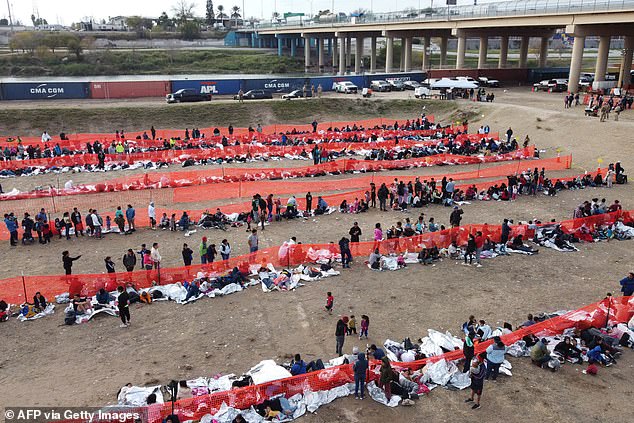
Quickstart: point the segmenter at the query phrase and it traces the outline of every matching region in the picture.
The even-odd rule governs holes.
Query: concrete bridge
[[[320,72],[324,73],[327,55],[334,71],[341,75],[352,72],[361,73],[365,44],[369,39],[369,73],[377,71],[377,40],[382,37],[386,47],[385,72],[412,70],[412,49],[414,38],[418,38],[423,47],[422,71],[430,68],[429,57],[431,38],[438,39],[441,68],[447,68],[448,39],[457,39],[456,69],[464,69],[467,38],[479,38],[478,69],[486,66],[489,39],[499,39],[498,68],[507,68],[509,38],[519,38],[519,68],[527,68],[530,37],[541,39],[539,54],[539,68],[547,65],[549,39],[559,30],[574,38],[569,77],[569,90],[577,92],[586,37],[599,37],[598,53],[596,58],[595,81],[605,81],[611,37],[624,37],[619,86],[629,86],[634,32],[634,0],[524,0],[501,3],[490,3],[478,6],[442,7],[427,15],[407,18],[392,14],[375,15],[363,20],[295,25],[278,25],[239,30],[239,35],[247,38],[251,47],[277,48],[280,55],[286,52],[295,57],[298,49],[303,49],[306,70],[316,61]],[[400,64],[394,65],[394,39],[401,39],[402,52]],[[354,46],[354,65],[352,59]]]

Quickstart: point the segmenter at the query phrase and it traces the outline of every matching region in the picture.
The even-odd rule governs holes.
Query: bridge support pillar
[[[355,71],[356,75],[361,73],[361,68],[363,57],[364,38],[359,36],[360,37],[356,37],[355,52]]]
[[[583,55],[585,40],[585,36],[575,36],[574,38],[572,55],[570,67],[569,77],[568,90],[573,93],[577,93],[579,88],[579,81],[581,68],[583,59]]]
[[[345,37],[339,37],[340,42],[339,51],[339,69],[338,74],[340,75],[344,75],[345,73],[346,68],[345,66],[346,62],[345,51]]]
[[[404,64],[403,68],[405,72],[407,72],[411,71],[412,59],[412,37],[406,37],[404,40],[404,60],[403,58]]]
[[[290,41],[290,56],[295,58],[296,54],[297,38],[292,38]]]
[[[335,73],[337,69],[338,65],[338,38],[334,38],[333,41],[332,55],[332,59],[333,73]]]
[[[347,36],[345,41],[346,47],[345,52],[346,52],[345,56],[346,66],[346,73],[350,74],[352,62],[352,50],[351,52],[352,44],[351,40],[352,42],[351,36]]]
[[[278,56],[282,56],[283,54],[284,39],[282,38],[278,38],[276,39],[277,45],[277,52]]]
[[[446,37],[441,37],[440,42],[440,64],[439,64],[441,69],[445,67],[447,64],[447,56],[448,42],[448,38]]]
[[[388,73],[392,72],[393,66],[393,57],[394,41],[394,37],[390,35],[389,34],[386,38],[386,53],[385,72]]]
[[[463,69],[464,67],[465,60],[466,40],[466,35],[459,35],[458,37],[457,52],[456,65],[456,69]]]
[[[611,37],[609,36],[601,36],[599,42],[597,58],[596,62],[595,75],[594,81],[605,81],[605,77],[607,69],[609,49]]]
[[[311,59],[310,44],[311,46],[310,38],[306,37],[304,37],[304,46],[305,66],[305,72],[309,72],[311,64]]]
[[[405,66],[405,42],[406,38],[402,36],[400,46],[400,58],[399,71],[403,71]]]
[[[523,68],[521,69],[527,68],[528,50],[530,37],[526,36],[522,36],[520,45],[519,60],[519,68]]]
[[[624,53],[622,57],[618,86],[622,88],[626,89],[630,86],[631,82],[631,75],[630,71],[632,67],[633,52],[634,44],[634,37],[630,36],[624,36]]]
[[[334,41],[330,38],[328,38],[327,43],[327,54],[329,57],[332,53],[332,41]]]
[[[371,37],[371,45],[370,66],[370,73],[376,73],[376,57],[377,49],[376,51],[377,43],[377,38],[375,37]]]
[[[488,46],[488,37],[485,35],[481,36],[480,35],[479,49],[478,68],[481,69],[486,67],[487,54]]]
[[[547,65],[547,61],[549,42],[549,37],[542,37],[541,40],[539,59],[539,67],[544,69]]]
[[[318,60],[319,72],[322,73],[324,72],[324,52],[325,54],[324,47],[324,38],[318,38],[317,41],[318,56]]]
[[[500,50],[498,64],[498,68],[502,69],[506,67],[507,65],[508,52],[509,38],[508,36],[501,36],[500,41]]]
[[[430,37],[424,37],[423,41],[423,45],[422,66],[422,70],[424,71],[430,68]]]

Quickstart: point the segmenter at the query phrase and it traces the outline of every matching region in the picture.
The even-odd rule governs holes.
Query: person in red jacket
[[[482,252],[485,240],[481,231],[476,231],[475,242],[476,246],[475,257],[477,265],[476,267],[482,267],[481,263],[481,259],[480,256]]]

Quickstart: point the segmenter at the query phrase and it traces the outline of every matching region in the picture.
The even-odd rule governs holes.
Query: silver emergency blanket
[[[20,322],[30,321],[38,319],[54,314],[55,304],[49,303],[45,309],[39,313],[33,316],[28,318],[21,314],[18,315],[17,318]]]

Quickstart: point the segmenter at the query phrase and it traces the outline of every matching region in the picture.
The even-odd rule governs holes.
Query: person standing
[[[462,218],[463,210],[458,206],[454,206],[452,213],[450,215],[450,223],[453,228],[460,226],[460,223]]]
[[[127,292],[123,286],[118,286],[117,290],[119,294],[117,300],[120,318],[122,322],[120,326],[122,328],[129,327],[131,322],[129,308],[129,296]]]
[[[193,258],[193,251],[191,248],[190,249],[186,243],[183,244],[182,255],[183,261],[185,266],[191,266]]]
[[[619,282],[621,286],[621,292],[622,292],[624,296],[632,296],[634,293],[634,272],[630,272],[627,277],[624,278]]]
[[[345,341],[345,337],[347,330],[347,326],[341,317],[337,321],[335,334],[336,340],[336,352],[340,358],[343,354],[343,346]]]
[[[465,334],[465,338],[463,344],[463,352],[465,359],[464,367],[463,368],[463,373],[466,373],[470,370],[471,362],[475,354],[474,345],[474,340],[476,336],[475,332],[473,330],[469,330],[468,334]]]
[[[310,192],[309,191],[306,195],[305,200],[306,198],[306,210],[309,214],[312,210],[312,200],[313,198]]]
[[[352,255],[349,246],[350,240],[344,236],[339,242],[341,256],[342,268],[350,268],[350,263],[352,260]]]
[[[199,247],[199,254],[201,262],[201,264],[206,264],[207,262],[207,238],[203,236],[200,244]]]
[[[75,236],[78,237],[80,233],[83,237],[84,236],[83,227],[83,223],[81,214],[76,207],[74,208],[73,209],[73,213],[71,213],[71,220],[75,230]]]
[[[511,127],[510,126],[506,132],[507,138],[507,142],[510,143],[512,135],[513,135],[513,131]]]
[[[506,352],[506,347],[498,335],[492,338],[494,342],[486,348],[487,356],[487,369],[485,379],[489,381],[489,378],[494,381],[496,380],[499,373],[499,369],[501,365],[504,361],[504,356]]]
[[[476,409],[480,408],[480,401],[483,389],[485,375],[486,371],[483,364],[479,360],[475,359],[471,362],[470,374],[471,384],[471,397],[465,400],[466,404],[467,403],[475,402],[472,407],[472,409]]]
[[[155,202],[151,201],[148,207],[148,216],[150,220],[151,230],[156,230],[156,213],[154,203]]]
[[[504,253],[507,253],[506,246],[508,242],[511,230],[508,219],[504,219],[501,228],[501,242],[500,251]]]
[[[370,185],[370,197],[371,195],[370,202],[370,207],[375,208],[376,208],[376,196],[377,198],[376,186],[374,182],[373,181]]]
[[[253,229],[251,234],[248,238],[248,244],[250,253],[254,253],[258,251],[259,246],[259,242],[258,238],[257,231],[256,229]]]
[[[367,361],[364,353],[358,353],[357,357],[357,361],[353,365],[354,376],[355,386],[355,399],[359,399],[363,400],[365,393],[365,385],[366,373],[368,369],[368,361]]]
[[[231,251],[231,247],[227,240],[228,239],[223,239],[220,246],[220,253],[223,261],[224,260],[225,261],[229,259]]]
[[[380,247],[381,242],[383,238],[383,231],[382,231],[380,223],[376,223],[374,231],[374,243],[372,249],[373,250],[378,250]]]
[[[122,259],[123,264],[127,272],[132,272],[134,269],[136,265],[137,261],[136,256],[132,249],[128,249],[126,253],[124,255]]]
[[[159,244],[157,243],[153,243],[150,253],[150,256],[152,263],[154,269],[158,269],[160,268],[161,256],[159,250]]]
[[[482,267],[481,262],[481,254],[483,249],[484,243],[485,240],[481,231],[477,231],[476,233],[475,240],[475,248],[476,246],[475,255],[476,263],[477,263],[476,267]]]
[[[129,231],[133,232],[136,230],[135,225],[135,218],[136,212],[132,205],[128,203],[126,211],[126,218],[128,222],[128,227]]]
[[[362,232],[359,226],[358,227],[358,222],[353,222],[353,227],[349,230],[350,240],[351,243],[359,243],[360,241],[360,237],[362,234]]]
[[[152,140],[155,140],[156,138],[156,131],[154,127],[155,126],[151,126],[150,132],[151,131]]]
[[[111,256],[107,256],[104,260],[107,273],[115,273],[115,263],[112,261]]]
[[[380,210],[383,211],[387,211],[387,207],[386,205],[387,199],[389,195],[389,191],[385,183],[382,183],[379,189],[377,194],[379,201]]]
[[[63,251],[62,253],[62,257],[63,267],[65,270],[65,274],[67,275],[71,275],[72,273],[72,266],[74,261],[78,260],[81,256],[82,255],[80,255],[76,257],[70,257],[69,252],[70,251]]]
[[[4,213],[4,221],[8,231],[10,234],[10,246],[17,246],[18,236],[18,228],[17,219],[15,218],[13,213],[8,214]]]
[[[101,218],[98,214],[98,211],[95,209],[93,209],[91,216],[95,239],[101,239],[102,237],[102,222]]]

